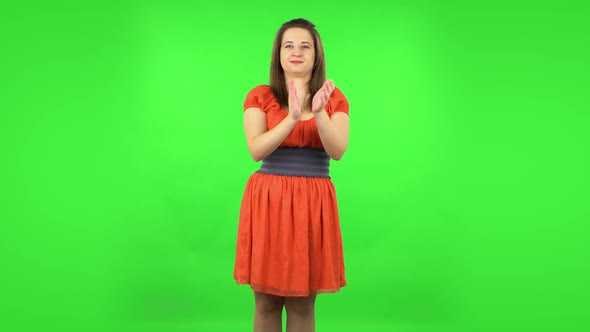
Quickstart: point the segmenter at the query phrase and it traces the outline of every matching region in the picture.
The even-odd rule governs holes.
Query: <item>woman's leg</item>
[[[254,332],[280,332],[282,329],[282,314],[284,303],[284,298],[278,296],[256,292],[254,292],[255,300]]]
[[[287,312],[287,332],[315,332],[315,305],[316,295],[311,295],[308,297],[286,297],[284,301]]]

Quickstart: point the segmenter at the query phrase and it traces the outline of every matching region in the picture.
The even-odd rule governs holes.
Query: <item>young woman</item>
[[[269,85],[259,85],[249,92],[244,103],[244,124],[248,148],[255,161],[262,161],[261,167],[248,180],[241,205],[234,275],[237,283],[250,285],[254,292],[255,303],[254,332],[281,331],[283,306],[287,311],[287,332],[315,331],[314,302],[318,293],[336,292],[346,285],[339,216],[335,190],[329,174],[330,159],[340,160],[347,149],[349,132],[349,102],[331,80],[326,81],[324,53],[320,37],[313,24],[305,19],[295,19],[283,24],[276,36],[273,48]]]

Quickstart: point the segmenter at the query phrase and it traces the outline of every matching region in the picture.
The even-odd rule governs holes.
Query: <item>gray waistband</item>
[[[330,158],[326,152],[322,149],[283,147],[279,147],[262,161],[261,168],[256,172],[268,174],[296,176],[330,178],[329,173]]]

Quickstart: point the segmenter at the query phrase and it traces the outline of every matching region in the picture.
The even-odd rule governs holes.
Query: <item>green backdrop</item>
[[[315,23],[324,41],[328,75],[350,100],[351,133],[349,150],[341,161],[332,162],[332,175],[339,197],[348,285],[340,293],[321,295],[317,301],[317,331],[475,332],[480,331],[585,331],[589,330],[589,239],[589,50],[588,5],[577,3],[433,1],[354,2],[301,0],[295,3],[251,1],[237,5],[223,2],[109,3],[94,4],[36,3],[1,9],[2,63],[1,98],[0,331],[120,331],[124,332],[251,331],[254,304],[250,288],[233,283],[233,261],[240,200],[248,176],[259,167],[248,155],[242,124],[242,104],[249,89],[267,83],[273,37],[282,22],[302,16]]]

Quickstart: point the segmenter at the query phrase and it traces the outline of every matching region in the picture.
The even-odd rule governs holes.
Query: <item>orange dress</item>
[[[249,284],[254,291],[281,296],[295,297],[321,293],[336,292],[346,284],[342,242],[338,209],[334,185],[329,177],[316,177],[267,174],[255,172],[248,179],[242,201],[240,212],[234,271],[234,278],[238,284]],[[271,129],[281,122],[289,114],[279,104],[268,85],[260,85],[249,91],[243,106],[245,111],[249,107],[258,107],[266,113],[267,129]],[[299,122],[279,147],[323,149],[314,117]],[[347,99],[337,87],[333,92],[325,108],[329,116],[336,112],[349,113],[349,105]]]

